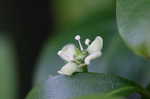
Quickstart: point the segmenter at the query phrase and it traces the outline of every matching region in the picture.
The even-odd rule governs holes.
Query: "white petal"
[[[70,62],[68,63],[61,68],[62,69],[58,71],[59,74],[66,75],[70,76],[71,75],[75,72],[80,72],[79,69],[78,65],[72,62]]]
[[[90,64],[91,60],[95,59],[101,56],[101,52],[99,51],[100,52],[95,52],[86,57],[84,61],[86,65],[87,63],[87,65]]]
[[[90,45],[87,49],[87,51],[91,54],[92,53],[101,51],[101,50],[103,46],[103,39],[99,36],[98,35],[95,39]]]
[[[73,44],[69,44],[65,46],[62,48],[63,49],[59,51],[58,54],[60,57],[66,61],[70,62],[70,61],[74,60],[74,56],[76,52],[76,48]]]

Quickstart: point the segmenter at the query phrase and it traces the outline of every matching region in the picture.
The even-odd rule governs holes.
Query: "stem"
[[[86,65],[82,67],[83,72],[88,72],[88,66]]]

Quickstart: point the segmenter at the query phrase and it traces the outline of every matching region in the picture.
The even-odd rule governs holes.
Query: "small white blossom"
[[[97,58],[101,56],[102,52],[101,51],[103,47],[103,39],[99,36],[96,37],[94,41],[90,44],[89,45],[90,41],[91,40],[87,39],[86,38],[85,43],[88,47],[87,49],[83,49],[83,45],[82,47],[80,40],[80,36],[78,35],[74,38],[78,41],[80,48],[81,49],[76,48],[75,45],[71,44],[69,44],[63,47],[62,50],[58,51],[58,55],[63,59],[68,62],[68,63],[61,68],[62,69],[57,72],[60,74],[67,75],[69,76],[76,72],[82,72],[82,67],[85,66],[89,65],[91,61],[92,60]]]

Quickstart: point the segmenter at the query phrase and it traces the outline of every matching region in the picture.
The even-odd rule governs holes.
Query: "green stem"
[[[83,66],[82,69],[83,72],[88,72],[88,66]]]

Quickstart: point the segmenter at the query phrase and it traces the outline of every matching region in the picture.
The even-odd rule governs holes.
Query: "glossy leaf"
[[[119,32],[122,37],[127,44],[136,54],[150,58],[150,27],[149,29],[150,23],[150,15],[149,11],[150,9],[150,5],[149,7],[150,1],[148,0],[117,0],[117,20],[118,24]]]
[[[50,77],[40,88],[34,89],[29,94],[26,99],[71,99],[74,97],[84,96],[86,95],[98,93],[105,93],[109,92],[109,95],[115,95],[119,94],[120,95],[127,96],[131,94],[136,92],[140,92],[140,90],[143,90],[140,86],[133,82],[123,78],[117,76],[106,74],[108,75],[96,73],[78,73],[74,75],[69,77],[70,76],[57,75],[59,76]]]

